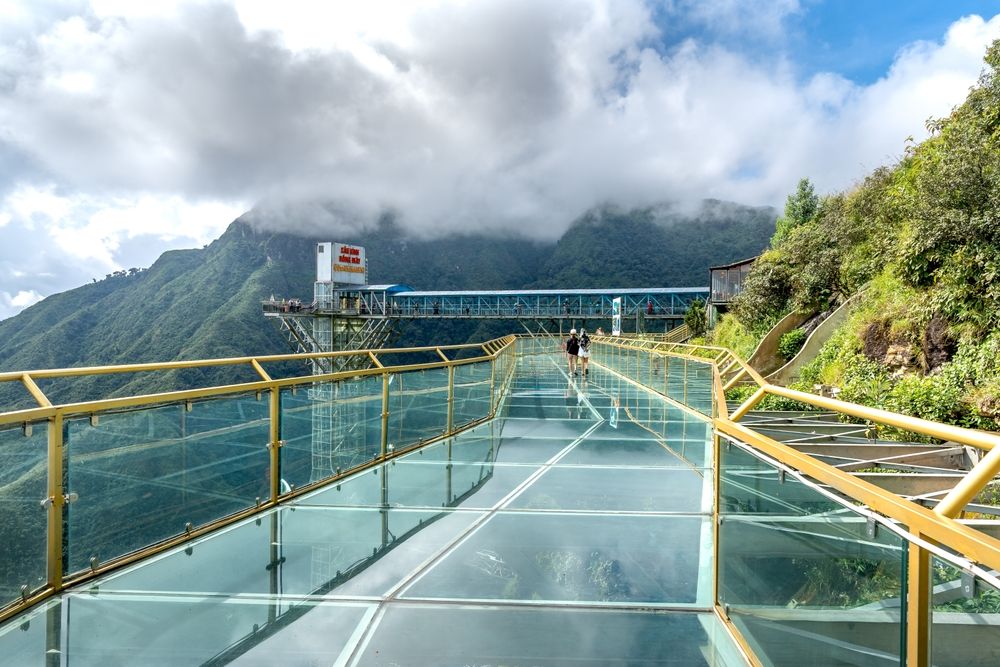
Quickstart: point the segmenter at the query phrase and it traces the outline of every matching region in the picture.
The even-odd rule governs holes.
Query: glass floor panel
[[[106,593],[67,594],[0,635],[6,665],[63,664],[77,666],[242,664],[247,665],[332,665],[347,658],[341,654],[353,648],[354,635],[375,612],[375,604],[296,601],[292,604],[277,597],[263,599],[220,597],[139,595]],[[47,630],[54,622],[63,628],[61,645],[47,647]],[[46,663],[46,654],[51,658],[54,650],[61,659]]]
[[[631,465],[651,467],[675,467],[690,468],[691,464],[678,455],[680,448],[677,443],[671,444],[651,438],[643,439],[615,439],[592,435],[580,443],[561,460],[561,464],[600,465]]]
[[[704,422],[611,373],[594,368],[587,382],[569,381],[556,355],[520,362],[513,388],[496,419],[330,485],[282,506],[91,582],[0,627],[0,652],[14,664],[46,664],[46,655],[60,655],[60,664],[593,665],[744,665],[732,641],[710,611],[712,558],[709,473],[703,469],[710,436]]]
[[[339,506],[343,507],[362,506],[382,506],[382,489],[386,490],[385,498],[389,507],[448,507],[489,509],[538,470],[539,465],[470,464],[400,459],[397,463],[386,468],[378,467],[371,473],[353,478],[311,494],[295,501],[295,505]]]
[[[712,567],[707,556],[699,551],[704,519],[695,517],[632,515],[586,515],[534,513],[501,513],[492,517],[435,565],[406,592],[404,597],[484,600],[488,599],[573,601],[602,603],[623,602],[674,605],[708,605],[711,590],[698,590],[703,567],[706,573]]]
[[[683,512],[687,513],[710,512],[711,489],[708,489],[708,500],[702,501],[706,487],[706,471],[694,469],[646,469],[630,467],[609,467],[603,468],[558,466],[550,469],[507,506],[513,509],[659,512]],[[711,484],[711,474],[709,470],[707,480]]]
[[[389,604],[375,631],[363,646],[360,664],[403,665],[418,667],[485,665],[503,665],[512,667],[589,665],[616,666],[654,665],[726,667],[745,664],[714,615],[676,612],[642,613],[601,610],[519,608],[509,609],[492,607],[405,605]]]

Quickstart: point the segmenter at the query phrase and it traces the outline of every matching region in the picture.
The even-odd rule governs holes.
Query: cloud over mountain
[[[0,296],[0,317],[28,294],[76,284],[39,280],[38,273],[83,278],[143,262],[142,248],[160,238],[164,244],[199,245],[216,236],[232,218],[259,201],[258,223],[282,229],[352,226],[393,210],[403,226],[424,234],[490,227],[555,239],[577,215],[603,201],[636,207],[666,200],[693,201],[707,197],[778,206],[799,177],[809,175],[821,190],[844,188],[865,171],[900,156],[907,136],[921,137],[926,118],[946,114],[975,81],[987,43],[1000,34],[1000,18],[969,17],[956,22],[940,42],[909,45],[881,80],[860,86],[832,72],[803,77],[780,47],[784,21],[802,9],[797,2],[644,3],[637,0],[570,0],[558,3],[510,0],[373,3],[335,3],[319,17],[309,2],[134,3],[97,1],[17,4],[0,33]],[[38,238],[56,239],[32,260],[43,265],[29,271],[22,250]],[[758,36],[752,51],[733,36],[749,34]],[[779,45],[771,52],[759,48],[762,39]]]

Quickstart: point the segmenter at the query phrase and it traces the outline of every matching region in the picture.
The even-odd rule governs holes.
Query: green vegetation
[[[745,324],[737,318],[730,315],[724,315],[718,322],[712,332],[712,344],[728,348],[745,360],[749,359],[753,353],[760,339],[766,334],[768,329],[778,320],[766,320],[751,327]]]
[[[798,328],[788,332],[782,335],[779,340],[777,350],[779,355],[786,360],[792,359],[801,349],[806,340],[807,336],[805,330]]]
[[[752,334],[755,340],[779,317],[792,310],[823,312],[864,289],[857,308],[803,372],[797,388],[812,390],[815,384],[839,386],[841,398],[918,416],[978,428],[997,429],[1000,416],[1000,229],[996,222],[1000,200],[1000,40],[988,49],[984,72],[964,103],[946,117],[928,123],[932,136],[921,144],[909,144],[899,164],[874,171],[854,190],[817,197],[810,182],[804,178],[788,199],[771,244],[748,276],[731,314],[723,318],[714,334],[716,343],[735,342],[734,349],[744,355],[751,346],[735,333]],[[798,342],[791,333],[781,340],[781,354],[791,356]]]
[[[688,327],[693,337],[699,337],[705,334],[707,327],[707,320],[705,310],[706,303],[700,299],[696,299],[691,304],[687,312],[685,313],[684,322]]]

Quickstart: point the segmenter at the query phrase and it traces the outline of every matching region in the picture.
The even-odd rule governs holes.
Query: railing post
[[[496,364],[495,357],[490,359],[491,369],[490,403],[490,416],[493,417],[496,411],[495,400]]]
[[[381,456],[384,460],[387,454],[388,438],[389,399],[389,373],[383,371],[382,376],[383,383],[382,390],[381,436],[380,441],[380,450]]]
[[[455,365],[448,365],[448,382],[447,417],[446,433],[450,434],[453,430],[454,416],[454,389],[455,369]]]
[[[906,629],[906,667],[928,667],[930,663],[931,625],[931,586],[930,553],[916,544],[908,543],[907,562],[907,577],[906,616],[904,620]]]
[[[719,595],[720,553],[721,512],[720,505],[721,470],[721,455],[720,438],[717,432],[712,435],[713,445],[713,506],[712,510],[713,518],[713,602],[716,607],[721,606]]]
[[[688,405],[688,362],[687,358],[683,358],[683,401],[684,405]]]
[[[672,358],[668,355],[664,355],[663,376],[663,394],[669,397],[669,385],[670,369]]]
[[[48,474],[47,485],[48,497],[46,502],[47,510],[47,582],[54,592],[62,589],[64,568],[63,555],[63,509],[65,502],[65,495],[63,471],[64,465],[64,422],[62,414],[57,413],[49,419],[47,453]]]
[[[281,431],[280,416],[280,389],[273,386],[270,392],[269,417],[270,444],[269,448],[269,459],[270,473],[269,477],[270,487],[270,502],[273,504],[277,502],[281,491],[280,484],[281,477],[280,466]]]

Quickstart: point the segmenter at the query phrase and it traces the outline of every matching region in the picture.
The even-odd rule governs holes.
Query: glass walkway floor
[[[521,357],[500,418],[301,497],[288,504],[87,584],[48,602],[4,626],[0,639],[4,664],[124,665],[238,664],[243,665],[744,665],[737,647],[712,611],[712,520],[711,432],[706,421],[607,371],[593,367],[589,378],[567,377],[560,355]],[[62,639],[45,656],[53,631]]]

